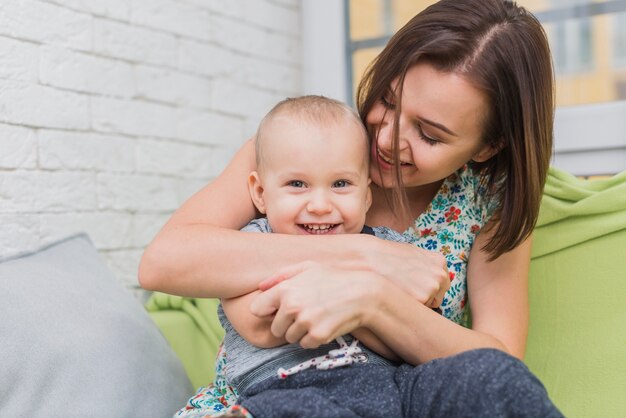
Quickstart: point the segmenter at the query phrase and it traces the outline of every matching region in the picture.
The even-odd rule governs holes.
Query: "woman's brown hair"
[[[494,259],[517,246],[530,235],[536,223],[552,150],[554,102],[552,62],[547,39],[543,28],[533,15],[513,2],[500,0],[441,0],[418,14],[393,36],[385,48],[366,71],[357,91],[357,107],[364,122],[371,109],[388,93],[393,80],[398,80],[394,93],[396,106],[400,108],[404,78],[408,69],[419,61],[426,61],[439,71],[459,74],[488,97],[488,112],[483,122],[483,142],[500,151],[485,163],[470,162],[471,167],[483,175],[490,193],[500,204],[494,215],[498,222],[490,240],[483,248]],[[393,189],[393,205],[401,213],[408,213],[408,205],[398,167],[394,167],[397,186]],[[398,162],[398,124],[400,112],[396,112],[393,134],[393,150]],[[373,141],[377,133],[372,131]]]

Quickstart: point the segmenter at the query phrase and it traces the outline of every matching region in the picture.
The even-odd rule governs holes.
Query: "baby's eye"
[[[297,180],[291,180],[293,181],[289,181],[288,184],[289,186],[297,188],[301,188],[305,187],[305,183],[303,181]]]
[[[338,180],[333,183],[333,187],[336,188],[343,188],[349,186],[349,181],[345,180]]]

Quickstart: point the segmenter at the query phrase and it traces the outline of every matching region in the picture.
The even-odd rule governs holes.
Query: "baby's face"
[[[332,121],[325,123],[302,122],[281,118],[270,126],[263,144],[263,165],[259,174],[262,188],[260,193],[270,226],[275,233],[321,235],[326,234],[359,233],[364,225],[366,213],[371,203],[371,193],[369,189],[369,173],[366,155],[368,151],[367,141],[363,134],[354,123]]]

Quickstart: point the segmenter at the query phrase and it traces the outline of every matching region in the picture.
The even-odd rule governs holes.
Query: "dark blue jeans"
[[[304,417],[330,418],[369,417],[526,417],[563,417],[549,399],[545,388],[521,361],[500,351],[491,349],[480,349],[433,361],[414,367],[406,364],[398,367],[358,364],[328,371],[307,370],[284,379],[272,378],[255,385],[240,396],[239,403],[249,410],[255,418]]]

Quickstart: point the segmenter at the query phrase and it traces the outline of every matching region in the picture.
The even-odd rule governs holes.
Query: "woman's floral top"
[[[205,387],[200,387],[192,398],[189,399],[187,405],[176,413],[173,417],[180,418],[211,418],[218,417],[234,410],[238,408],[242,415],[248,418],[253,418],[251,414],[244,409],[235,405],[238,395],[236,389],[229,385],[225,377],[225,368],[227,367],[226,356],[222,346],[220,346],[215,364],[216,378],[215,382]]]
[[[472,246],[477,235],[492,215],[497,206],[497,202],[488,199],[485,184],[481,176],[468,166],[464,166],[445,180],[431,203],[427,208],[403,234],[407,241],[425,249],[442,253],[446,258],[451,282],[451,286],[445,296],[441,306],[442,315],[457,323],[465,325],[466,317],[467,288],[466,284],[467,264]],[[229,385],[225,378],[224,370],[227,365],[226,353],[220,348],[216,363],[216,382],[206,387],[201,387],[184,408],[177,412],[176,418],[199,418],[218,417],[233,408],[237,397],[236,390]],[[236,406],[244,416],[252,418],[250,414]]]
[[[466,284],[467,264],[472,246],[477,235],[492,215],[497,206],[496,202],[488,200],[484,180],[469,167],[465,166],[447,178],[431,203],[427,208],[403,234],[409,242],[427,250],[440,252],[446,258],[451,282],[451,286],[445,296],[441,306],[442,314],[447,318],[457,323],[465,325],[466,321],[465,308],[467,300]]]

